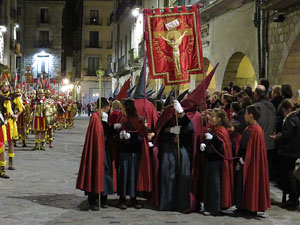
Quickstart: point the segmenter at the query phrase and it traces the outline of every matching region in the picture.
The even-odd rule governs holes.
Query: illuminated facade
[[[76,12],[80,12],[79,21],[80,26],[76,33],[76,38],[77,46],[74,55],[75,79],[77,83],[80,83],[80,99],[83,104],[96,101],[99,97],[99,89],[98,78],[96,75],[96,71],[100,69],[106,72],[102,80],[102,97],[110,97],[112,92],[111,85],[111,77],[107,76],[107,65],[111,62],[112,52],[112,27],[110,23],[110,17],[113,7],[113,0],[78,0],[77,5]]]
[[[18,46],[18,51],[20,46],[17,41],[17,33],[19,26],[17,23],[17,0],[6,0],[4,1],[0,1],[0,67],[7,65],[10,71],[13,75],[18,71],[18,67],[17,62],[21,53],[16,51]]]
[[[65,3],[65,1],[59,0],[18,0],[18,5],[20,29],[20,40],[23,47],[24,57],[22,60],[22,71],[24,72],[26,65],[30,67],[35,79],[41,76],[44,70],[47,76],[51,78],[61,74],[62,43],[62,14]]]

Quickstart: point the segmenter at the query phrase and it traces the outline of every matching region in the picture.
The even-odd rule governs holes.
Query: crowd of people
[[[123,210],[131,206],[138,209],[143,206],[137,201],[137,197],[146,198],[154,206],[160,210],[175,211],[186,213],[202,210],[205,215],[221,215],[225,210],[235,206],[235,214],[240,215],[256,216],[258,212],[264,212],[271,206],[269,181],[275,182],[283,191],[282,207],[292,209],[299,207],[300,184],[295,175],[296,162],[300,155],[299,141],[300,129],[300,115],[294,102],[291,85],[277,85],[270,87],[267,79],[262,79],[254,90],[250,87],[240,87],[232,83],[221,91],[215,91],[211,95],[203,96],[203,86],[199,85],[194,91],[177,100],[170,94],[166,99],[160,97],[149,102],[145,96],[136,95],[132,98],[125,97],[120,101],[116,100],[110,101],[104,97],[100,99],[100,110],[92,114],[87,132],[80,165],[76,188],[85,191],[91,210],[99,210],[99,206],[107,208],[107,195],[117,193],[119,197],[118,207]],[[125,199],[130,196],[130,203]]]
[[[42,86],[38,87],[37,90],[27,91],[25,85],[23,88],[11,85],[8,79],[3,77],[0,85],[1,89],[0,100],[0,122],[1,126],[0,133],[0,178],[8,179],[9,177],[6,172],[6,159],[5,146],[8,145],[8,170],[15,170],[14,162],[15,152],[15,147],[21,142],[23,148],[27,147],[26,141],[29,137],[29,134],[35,134],[35,144],[33,150],[46,150],[46,142],[49,146],[49,148],[53,148],[53,132],[56,130],[73,128],[74,118],[77,112],[77,105],[72,100],[71,96],[68,97],[55,95],[48,89]]]

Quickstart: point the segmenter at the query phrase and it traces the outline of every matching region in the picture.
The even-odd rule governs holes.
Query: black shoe
[[[117,208],[121,209],[122,210],[126,210],[127,208],[128,207],[124,204],[126,203],[120,202],[117,204]]]
[[[0,178],[9,179],[10,177],[4,173],[1,173],[0,176]]]
[[[27,147],[26,143],[24,141],[22,147]]]
[[[99,211],[100,210],[98,206],[94,205],[90,205],[90,210],[95,211]]]
[[[105,196],[101,196],[101,208],[108,208],[107,201],[107,195]]]
[[[292,200],[290,199],[283,204],[283,208],[291,209],[296,208],[299,206],[299,200]]]

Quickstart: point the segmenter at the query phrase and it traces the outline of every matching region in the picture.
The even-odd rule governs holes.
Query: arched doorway
[[[253,88],[257,85],[256,77],[254,69],[251,62],[248,57],[244,54],[240,52],[236,52],[238,53],[233,54],[229,60],[225,71],[223,80],[222,87],[223,88],[229,85],[230,81],[237,85],[241,87],[249,85]]]
[[[285,62],[280,80],[280,84],[289,84],[292,86],[294,97],[295,99],[298,95],[298,91],[300,88],[300,33],[294,42],[290,50],[287,58]]]

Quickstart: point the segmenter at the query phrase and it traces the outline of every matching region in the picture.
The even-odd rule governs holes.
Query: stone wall
[[[268,78],[272,84],[287,83],[291,84],[293,88],[294,94],[296,94],[296,92],[300,87],[300,46],[299,48],[300,40],[300,4],[299,4],[282,11],[286,17],[283,22],[273,22],[271,17],[269,23],[269,57]]]

